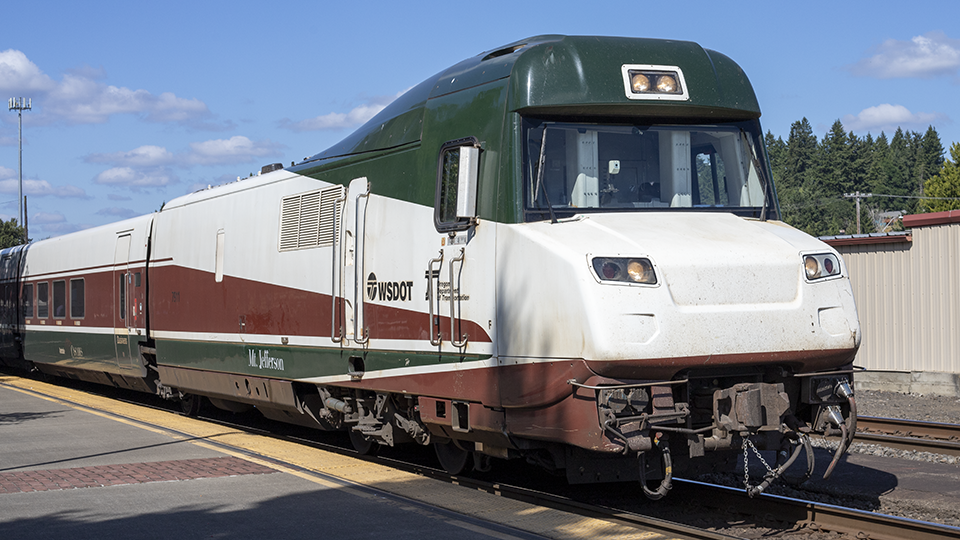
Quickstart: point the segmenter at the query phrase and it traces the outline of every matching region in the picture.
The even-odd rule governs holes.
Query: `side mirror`
[[[472,146],[462,146],[459,150],[458,187],[456,205],[456,214],[458,218],[476,218],[476,200],[479,170],[479,161],[480,149]]]

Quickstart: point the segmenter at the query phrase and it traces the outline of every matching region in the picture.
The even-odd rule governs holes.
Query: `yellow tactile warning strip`
[[[555,539],[617,539],[658,540],[671,538],[661,534],[496,496],[491,494],[453,485],[346,456],[279,440],[238,431],[165,411],[136,406],[34,380],[0,375],[0,383],[9,388],[24,390],[46,399],[60,399],[87,407],[91,413],[105,412],[102,416],[183,440],[183,435],[164,431],[170,429],[197,439],[190,442],[228,454],[361,497],[375,497],[370,492],[348,487],[299,471],[201,442],[210,440],[309,470],[343,479],[348,482],[381,490],[437,507]],[[514,538],[497,531],[479,528],[475,524],[446,520],[456,525],[501,539]],[[155,426],[151,428],[111,415],[116,415]],[[410,506],[410,511],[424,511]]]

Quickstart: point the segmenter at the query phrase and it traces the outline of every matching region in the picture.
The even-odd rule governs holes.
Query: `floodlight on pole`
[[[19,205],[18,222],[18,226],[23,227],[24,219],[23,201],[22,162],[22,112],[25,110],[31,110],[32,106],[32,98],[15,97],[9,99],[9,110],[17,110],[18,114],[19,134],[18,161],[19,180],[18,183],[18,199]],[[24,244],[27,240],[26,237],[23,238]]]

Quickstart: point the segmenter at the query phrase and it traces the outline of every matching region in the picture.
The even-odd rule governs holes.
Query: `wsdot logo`
[[[369,301],[411,301],[413,297],[413,281],[389,282],[379,282],[375,274],[372,272],[367,276],[366,287],[366,295]]]
[[[371,272],[368,276],[366,285],[367,295],[368,299],[372,300],[376,300],[377,294],[377,278],[375,273]]]

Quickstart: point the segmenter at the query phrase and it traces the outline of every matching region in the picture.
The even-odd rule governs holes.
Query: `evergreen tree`
[[[785,170],[787,155],[787,146],[781,138],[774,138],[769,130],[765,138],[765,144],[770,167],[774,178],[774,182],[778,189],[785,180]]]
[[[944,150],[937,132],[932,126],[928,126],[926,133],[920,138],[917,150],[917,157],[914,169],[914,174],[919,186],[919,195],[924,195],[924,183],[932,176],[939,173],[944,163]]]
[[[862,138],[846,130],[838,119],[819,142],[813,133],[808,120],[804,118],[791,124],[790,135],[786,142],[768,132],[765,139],[784,221],[813,235],[852,233],[856,231],[855,201],[842,195],[858,191],[875,193],[874,197],[861,200],[861,232],[877,231],[876,222],[880,213],[892,210],[902,210],[910,214],[920,208],[930,210],[930,205],[918,206],[917,197],[924,191],[933,189],[940,193],[952,193],[951,176],[957,165],[955,159],[949,167],[943,160],[943,146],[935,129],[931,125],[923,134],[898,128],[890,140],[883,131],[875,139],[870,133]],[[884,197],[875,195],[892,195],[900,197]]]
[[[808,121],[805,117],[800,121],[791,124],[790,134],[787,143],[787,154],[785,166],[786,177],[784,181],[791,187],[800,187],[804,185],[809,173],[814,169],[817,150],[817,140]]]
[[[955,198],[960,199],[960,143],[953,143],[950,149],[951,159],[944,162],[939,173],[928,179],[925,184],[925,195],[929,197],[946,198]],[[960,200],[921,199],[919,205],[924,211],[935,212],[960,209]]]

